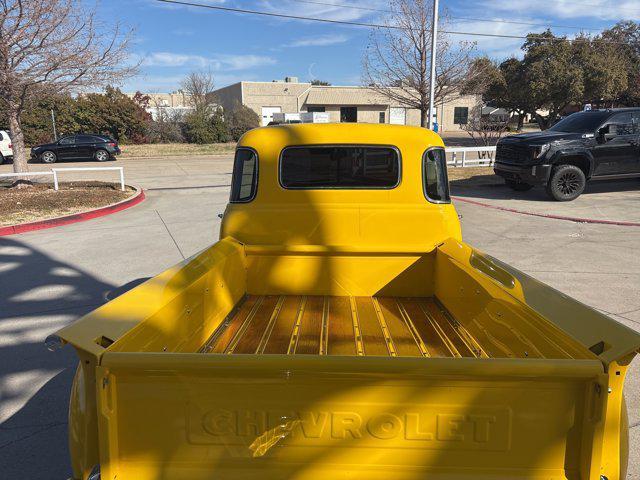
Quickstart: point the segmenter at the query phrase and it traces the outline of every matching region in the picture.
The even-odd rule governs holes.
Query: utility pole
[[[52,108],[51,110],[51,114],[53,130],[54,138],[57,142],[57,136],[56,126],[54,110]]]
[[[430,82],[429,116],[428,123],[428,128],[433,130],[433,119],[435,112],[435,106],[434,101],[436,77],[436,58],[437,34],[439,0],[434,0],[433,5],[432,35],[431,49]]]

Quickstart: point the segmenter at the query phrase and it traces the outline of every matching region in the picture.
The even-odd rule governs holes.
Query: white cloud
[[[320,35],[313,37],[307,37],[296,40],[284,45],[286,47],[296,48],[297,47],[307,47],[328,46],[340,44],[347,42],[350,38],[348,36],[340,34],[329,34],[325,35]]]
[[[450,42],[453,44],[463,41],[476,43],[476,52],[479,54],[485,54],[500,60],[513,56],[518,56],[521,52],[520,47],[524,43],[524,39],[496,37],[484,37],[472,35],[449,35]],[[445,28],[450,31],[469,32],[481,33],[495,35],[511,35],[524,37],[530,32],[536,32],[544,30],[526,25],[518,25],[499,23],[492,23],[480,21],[455,21]]]
[[[150,93],[170,92],[179,89],[184,79],[185,75],[151,75],[141,74],[127,81],[123,86],[123,91],[130,92],[140,91]],[[220,88],[241,81],[246,81],[259,80],[259,77],[249,72],[249,73],[228,74],[220,73],[214,75],[215,89]]]
[[[337,0],[317,0],[323,3],[334,3],[338,5],[334,6],[313,4],[313,0],[309,3],[293,0],[262,0],[257,3],[258,7],[262,10],[275,13],[283,13],[288,15],[312,17],[343,21],[356,21],[375,16],[379,16],[384,13],[376,10],[384,10],[389,8],[389,2],[384,0],[351,0],[344,2]],[[347,4],[357,8],[345,8],[346,3]]]
[[[243,70],[263,66],[276,64],[276,60],[268,56],[254,55],[244,55],[220,54],[209,57],[198,55],[177,53],[173,52],[155,52],[147,54],[138,54],[137,57],[141,59],[141,65],[145,67],[179,67],[202,68],[208,68],[214,71]]]
[[[505,12],[526,12],[535,15],[539,14],[543,16],[567,19],[580,18],[587,18],[605,20],[640,20],[640,5],[637,0],[626,0],[616,1],[613,6],[610,0],[592,0],[582,3],[575,0],[541,0],[534,2],[527,0],[493,0],[483,2],[483,6],[490,10],[499,10]]]

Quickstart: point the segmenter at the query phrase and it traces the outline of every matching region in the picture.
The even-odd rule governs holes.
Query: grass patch
[[[119,158],[124,158],[141,157],[145,158],[152,157],[175,156],[211,155],[228,154],[232,154],[236,146],[235,141],[230,143],[208,144],[194,144],[180,143],[158,144],[124,145],[120,146],[122,152]]]
[[[31,187],[18,189],[6,185],[0,186],[0,204],[2,208],[0,212],[0,226],[5,226],[37,221],[68,215],[106,206],[126,199],[135,193],[134,189],[128,188],[123,192],[118,184],[99,182],[69,182],[60,184],[60,189],[56,192],[51,184],[35,184]]]
[[[482,167],[453,167],[449,166],[447,170],[450,183],[454,186],[473,186],[498,185],[505,183],[502,178],[494,174],[493,167],[484,166]]]

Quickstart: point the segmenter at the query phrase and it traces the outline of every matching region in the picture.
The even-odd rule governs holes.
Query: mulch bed
[[[35,184],[31,187],[19,189],[6,184],[0,186],[0,226],[4,226],[37,221],[81,212],[106,206],[126,199],[134,194],[135,190],[129,187],[123,192],[119,184],[100,182],[77,182],[60,183],[58,192],[54,190],[52,184]]]

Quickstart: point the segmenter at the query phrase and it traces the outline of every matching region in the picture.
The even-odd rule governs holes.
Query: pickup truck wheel
[[[532,185],[525,183],[518,182],[511,180],[505,180],[506,185],[510,188],[515,191],[527,191],[534,187]]]
[[[575,165],[561,165],[555,168],[547,185],[546,190],[549,196],[556,201],[570,201],[575,199],[584,191],[586,184],[586,179],[583,171]]]
[[[41,161],[44,163],[55,163],[57,159],[57,157],[55,153],[51,151],[44,151],[40,156]]]

